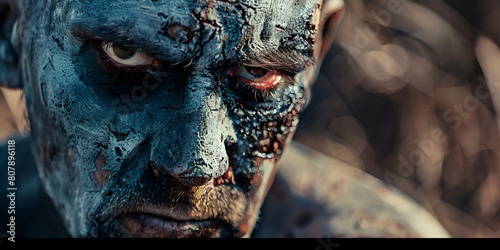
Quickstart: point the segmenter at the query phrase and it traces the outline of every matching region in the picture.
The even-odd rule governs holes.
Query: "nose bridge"
[[[213,88],[214,84],[212,79],[208,77],[191,77],[188,82],[184,104],[175,115],[174,124],[163,129],[153,144],[151,160],[156,169],[167,173],[188,184],[201,184],[212,178],[216,178],[224,174],[228,168],[228,158],[223,140],[232,134],[224,124],[227,120],[227,112],[224,107],[220,92]]]

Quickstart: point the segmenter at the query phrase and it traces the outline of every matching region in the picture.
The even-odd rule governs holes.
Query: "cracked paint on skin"
[[[123,214],[146,204],[173,209],[186,208],[191,214],[204,215],[217,220],[219,228],[213,231],[203,229],[188,235],[195,237],[233,237],[248,236],[254,227],[258,212],[276,169],[275,165],[296,127],[299,115],[308,97],[306,75],[312,68],[317,23],[313,21],[313,13],[320,8],[315,0],[293,1],[286,0],[270,1],[205,1],[191,0],[131,1],[27,1],[18,27],[22,52],[23,79],[30,118],[34,150],[46,189],[63,216],[69,232],[76,237],[114,237],[135,235],[123,229],[119,220]],[[119,85],[120,76],[107,76],[98,61],[95,40],[111,40],[152,56],[163,62],[162,68],[122,79],[135,83]],[[247,64],[279,71],[287,76],[273,93],[259,99],[257,91],[243,90],[227,76],[229,68],[238,64]]]

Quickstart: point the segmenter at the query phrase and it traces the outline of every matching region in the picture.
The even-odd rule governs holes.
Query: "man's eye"
[[[268,70],[263,68],[244,66],[237,65],[230,68],[228,72],[228,76],[235,79],[239,84],[247,84],[256,89],[264,91],[268,91],[272,90],[278,86],[280,82],[281,78],[281,74],[274,70]]]
[[[106,86],[117,86],[121,87],[128,86],[136,86],[147,81],[152,81],[155,85],[159,78],[167,77],[170,73],[170,69],[167,64],[152,56],[121,44],[114,42],[97,39],[89,39],[86,43],[84,48],[87,48],[83,52],[91,52],[86,54],[89,64],[93,66],[86,75],[86,79],[92,79],[96,84]]]
[[[101,48],[105,54],[110,60],[112,62],[118,66],[124,67],[143,66],[154,65],[159,61],[155,58],[147,55],[148,54],[138,52],[128,47],[112,42],[104,42],[101,46]]]

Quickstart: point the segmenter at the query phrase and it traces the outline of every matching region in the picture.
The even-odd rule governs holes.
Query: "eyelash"
[[[255,102],[268,102],[273,100],[276,99],[276,95],[286,84],[280,81],[276,87],[270,90],[264,90],[255,88],[250,85],[241,83],[236,83],[237,87],[237,88],[241,88],[249,90],[251,90],[251,92]],[[268,98],[271,97],[273,98]]]
[[[229,81],[230,81],[233,86],[233,90],[239,95],[242,95],[248,98],[252,98],[257,103],[269,102],[274,100],[285,88],[289,86],[293,86],[295,83],[291,74],[284,72],[280,71],[276,71],[281,77],[281,78],[277,85],[273,89],[267,90],[259,89],[245,83],[241,83],[230,77]],[[246,91],[252,91],[249,93]]]

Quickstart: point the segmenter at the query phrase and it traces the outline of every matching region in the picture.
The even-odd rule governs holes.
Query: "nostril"
[[[147,169],[147,173],[149,174],[150,178],[152,178],[154,181],[158,181],[164,178],[165,176],[165,174],[157,168],[150,163]]]
[[[177,159],[173,159],[169,161],[159,161],[151,160],[149,165],[148,174],[152,181],[159,182],[168,181],[177,181],[185,185],[192,186],[201,186],[210,183],[214,180],[224,176],[221,180],[229,180],[224,183],[232,183],[230,176],[227,176],[228,168],[231,163],[231,159],[228,155],[227,149],[223,149],[217,152],[214,152],[208,155],[198,150],[194,153],[192,151]]]
[[[217,186],[223,184],[228,184],[230,183],[234,185],[235,184],[234,174],[233,170],[231,166],[229,166],[227,171],[221,176],[217,178],[214,180],[214,184]]]
[[[188,174],[192,174],[191,172],[186,170],[183,172],[179,174],[174,174],[168,171],[157,168],[154,164],[150,164],[148,168],[148,172],[150,177],[155,181],[168,181],[168,179],[175,179],[180,182],[187,185],[194,186],[198,186],[203,185],[211,180],[213,178],[208,177],[188,176]],[[184,168],[181,166],[177,166],[178,170],[182,170]]]

